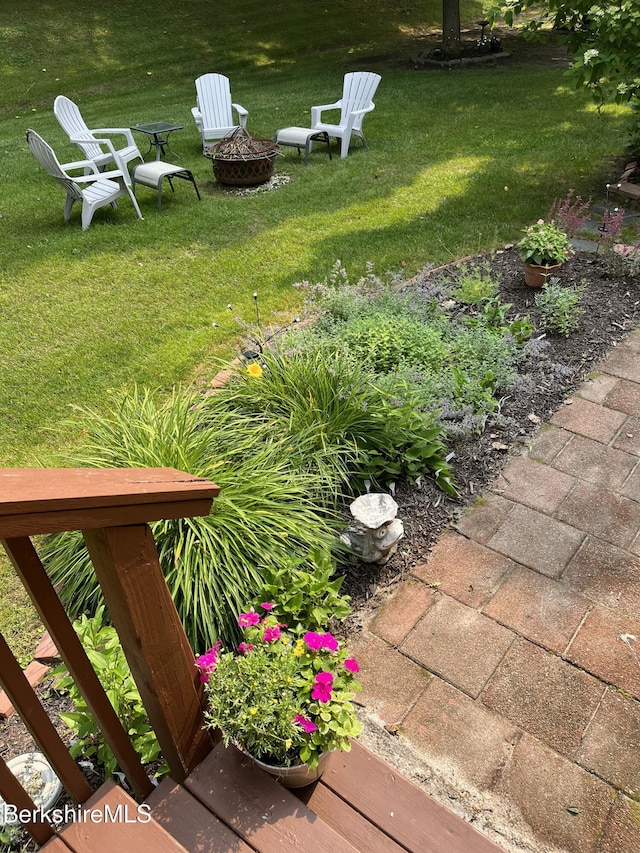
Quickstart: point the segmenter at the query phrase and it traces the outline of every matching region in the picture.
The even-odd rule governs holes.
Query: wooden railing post
[[[91,795],[91,789],[82,772],[71,757],[67,748],[54,727],[5,640],[0,633],[0,681],[11,702],[18,711],[25,725],[38,745],[49,760],[53,768],[63,784],[76,801],[83,802]]]
[[[4,547],[58,651],[94,717],[98,721],[104,736],[135,793],[140,799],[144,799],[153,788],[127,733],[124,729],[103,688],[40,560],[29,537],[4,539]]]
[[[152,532],[146,524],[82,531],[111,617],[120,638],[132,673],[174,779],[180,783],[211,749],[211,736],[203,730],[202,689],[194,664],[194,657],[162,573]]]
[[[142,795],[148,784],[122,740],[110,712],[97,694],[95,676],[88,671],[68,620],[63,619],[50,583],[42,583],[42,567],[27,537],[40,534],[82,530],[113,622],[149,717],[175,780],[182,781],[212,747],[212,738],[203,730],[202,689],[189,645],[162,572],[149,522],[208,515],[219,487],[209,481],[169,468],[121,469],[0,469],[0,536],[47,624],[51,626],[60,650],[83,691],[90,694],[89,704],[117,756],[127,766],[135,789]],[[13,695],[20,696],[22,673],[12,667],[7,654],[8,680]],[[46,722],[40,721],[38,731],[46,730]],[[81,800],[86,792],[77,790],[76,797]],[[0,765],[0,785],[5,776]],[[19,698],[24,709],[28,699]]]

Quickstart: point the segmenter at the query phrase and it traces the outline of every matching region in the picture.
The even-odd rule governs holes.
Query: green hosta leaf
[[[108,669],[109,663],[109,659],[106,654],[100,652],[93,648],[87,648],[86,650],[89,660],[96,671],[99,675],[103,671]]]
[[[81,713],[73,712],[60,712],[59,715],[60,719],[71,728],[73,728],[77,725],[84,722],[86,719],[86,715]]]

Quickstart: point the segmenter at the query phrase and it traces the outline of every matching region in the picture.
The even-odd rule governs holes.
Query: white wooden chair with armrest
[[[348,154],[351,136],[356,135],[361,139],[365,148],[367,147],[365,138],[362,131],[362,124],[365,115],[374,109],[375,105],[372,100],[381,78],[378,74],[371,72],[351,72],[344,75],[343,94],[340,100],[332,104],[311,107],[311,126],[314,131],[326,133],[341,140],[341,157],[345,158]],[[322,121],[322,112],[340,109],[340,118],[337,124],[330,124]]]
[[[128,163],[134,160],[144,161],[129,128],[99,128],[89,129],[77,105],[66,96],[58,95],[54,102],[54,114],[71,141],[79,146],[87,158],[94,162],[99,171],[103,171],[109,164],[116,164],[116,152],[119,157],[119,162],[125,165],[125,179],[129,184]],[[105,134],[125,137],[127,143],[122,147],[117,147],[111,139],[104,137]]]
[[[60,164],[51,146],[38,134],[30,128],[26,135],[28,145],[33,155],[47,173],[57,181],[66,191],[64,214],[65,221],[69,221],[73,204],[78,200],[82,205],[82,229],[86,230],[89,226],[96,210],[107,205],[117,208],[117,198],[128,194],[139,219],[143,218],[132,190],[121,170],[115,170],[105,174],[100,172],[92,158],[64,164]],[[86,173],[77,177],[68,173],[81,169]]]
[[[208,73],[197,78],[195,82],[197,97],[197,105],[191,110],[197,129],[201,134],[203,148],[209,144],[231,134],[239,127],[246,127],[248,114],[247,110],[239,104],[232,103],[229,80],[223,75],[215,73]],[[238,123],[234,123],[233,112],[234,108],[238,117]]]

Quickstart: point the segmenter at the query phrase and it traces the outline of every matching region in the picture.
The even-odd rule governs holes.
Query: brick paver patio
[[[444,767],[463,785],[497,798],[523,820],[537,849],[557,849],[574,853],[640,853],[640,334],[637,330],[618,346],[601,365],[598,374],[580,387],[533,439],[526,453],[511,459],[486,495],[443,534],[431,552],[394,591],[353,644],[353,652],[362,659],[363,703],[435,768]]]

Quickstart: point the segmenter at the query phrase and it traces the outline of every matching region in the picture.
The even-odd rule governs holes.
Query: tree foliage
[[[588,87],[598,102],[637,102],[640,96],[640,3],[636,0],[620,0],[616,3],[599,0],[544,0],[508,0],[502,5],[501,14],[508,26],[512,26],[515,17],[535,5],[536,16],[523,28],[529,35],[537,35],[550,24],[563,34],[573,58],[571,71],[578,84]]]

